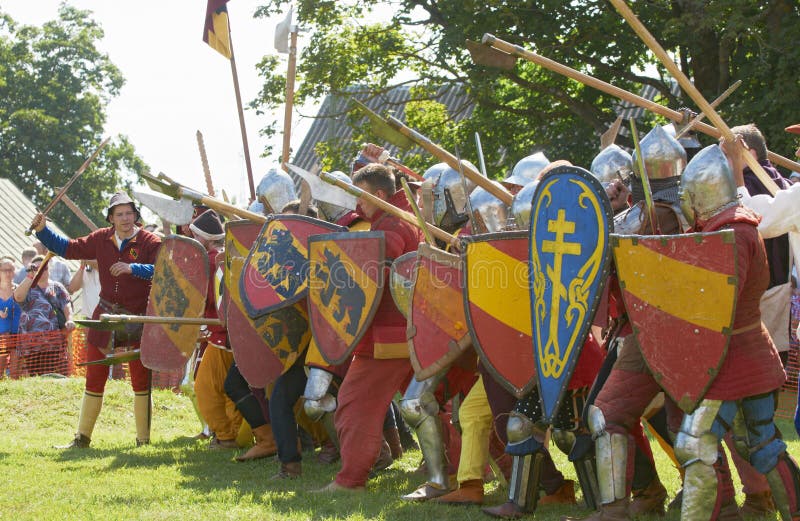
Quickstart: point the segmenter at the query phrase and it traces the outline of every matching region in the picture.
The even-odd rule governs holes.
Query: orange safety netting
[[[71,334],[60,331],[6,335],[0,335],[0,377],[21,378],[30,376],[49,375],[61,375],[66,377],[86,375],[86,367],[77,365],[86,360],[86,330],[78,327]],[[177,391],[184,375],[184,370],[170,372],[152,371],[152,388],[173,389]],[[111,365],[110,379],[128,379],[127,364]]]
[[[777,418],[794,418],[798,395],[798,374],[800,371],[800,357],[797,349],[790,349],[788,356],[788,360],[785,367],[787,378],[779,394],[778,406],[774,416]]]

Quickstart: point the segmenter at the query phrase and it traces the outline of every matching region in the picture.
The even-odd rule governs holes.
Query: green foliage
[[[96,45],[103,36],[103,30],[90,18],[90,13],[61,4],[58,19],[47,22],[40,27],[18,25],[7,15],[0,13],[0,172],[11,180],[40,208],[46,206],[59,188],[66,182],[100,143],[106,118],[106,109],[111,98],[118,95],[124,81],[120,71]],[[120,136],[110,143],[72,188],[68,195],[96,222],[101,224],[107,196],[129,180],[123,173],[141,172],[145,166],[125,137]],[[71,236],[84,235],[87,229],[64,205],[57,205],[50,216]]]
[[[503,176],[520,158],[540,149],[552,160],[563,158],[585,167],[597,151],[600,136],[616,118],[617,99],[520,59],[511,72],[474,65],[465,47],[465,39],[478,41],[488,32],[636,94],[646,84],[657,88],[656,101],[674,108],[695,106],[688,97],[676,98],[671,92],[668,74],[611,5],[603,0],[568,2],[561,0],[514,1],[436,0],[355,1],[323,2],[305,0],[296,3],[299,23],[311,36],[298,61],[299,86],[296,102],[302,104],[332,93],[341,93],[354,84],[367,85],[372,96],[398,84],[410,85],[423,100],[440,85],[461,84],[477,103],[470,117],[459,125],[438,110],[424,116],[416,129],[425,134],[425,126],[451,151],[457,142],[468,159],[476,160],[471,135],[480,132],[491,176]],[[771,149],[779,153],[793,150],[791,137],[783,133],[783,127],[800,121],[800,84],[797,80],[797,65],[800,61],[800,7],[793,0],[685,0],[680,2],[655,0],[633,3],[634,10],[651,32],[676,59],[709,101],[738,79],[744,80],[738,91],[719,109],[722,117],[732,125],[753,121],[765,131]],[[255,14],[266,16],[288,10],[288,0],[268,0]],[[283,98],[276,90],[273,96],[263,95],[253,102],[255,106],[276,106]],[[431,157],[404,157],[410,164],[423,169],[431,164]],[[640,127],[643,132],[664,119],[647,113]],[[356,148],[357,142],[326,147],[327,153],[335,153],[342,147]],[[630,140],[620,135],[618,143],[631,147]],[[326,158],[327,165],[341,160]],[[359,129],[359,138],[369,132]]]

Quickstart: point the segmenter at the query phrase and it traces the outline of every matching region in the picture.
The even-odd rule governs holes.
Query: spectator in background
[[[13,283],[18,285],[24,280],[27,275],[27,270],[32,260],[37,254],[36,248],[31,247],[23,249],[21,254],[22,266],[16,272],[13,278]]]
[[[14,343],[11,335],[15,335],[18,331],[21,309],[19,305],[13,298],[13,293],[15,286],[13,280],[15,269],[15,263],[12,257],[5,256],[0,259],[0,378],[5,376],[11,351],[14,347]]]
[[[50,280],[61,283],[65,289],[69,287],[72,276],[68,264],[59,258],[54,257],[49,261],[48,265],[50,273]],[[48,250],[40,241],[36,241],[33,246],[36,250],[37,254],[43,256],[47,254]]]
[[[72,319],[72,311],[70,298],[66,288],[59,282],[49,279],[49,264],[43,264],[44,257],[38,254],[31,262],[28,268],[28,274],[21,284],[14,290],[14,300],[19,303],[22,310],[19,326],[20,339],[17,348],[21,363],[24,367],[24,373],[30,375],[61,371],[65,373],[67,360],[66,345],[66,334],[55,340],[53,335],[37,334],[63,330],[70,332],[76,327]],[[35,287],[31,287],[34,277],[41,265],[42,274]]]
[[[73,294],[80,289],[83,289],[82,296],[82,306],[81,308],[86,316],[90,316],[92,311],[95,309],[99,302],[100,284],[98,269],[98,264],[96,260],[81,260],[79,268],[72,277],[67,288],[70,294]]]

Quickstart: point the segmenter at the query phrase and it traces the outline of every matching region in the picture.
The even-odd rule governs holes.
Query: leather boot
[[[332,464],[336,462],[340,459],[340,455],[339,450],[335,444],[329,439],[323,443],[319,452],[317,455],[317,462],[324,464]]]
[[[580,517],[562,516],[561,521],[627,521],[631,519],[628,509],[629,507],[629,498],[624,498],[610,503],[601,505],[599,510],[586,517]]]
[[[385,469],[392,465],[393,461],[391,454],[391,450],[386,440],[383,440],[380,452],[371,470],[371,473],[376,473]]]
[[[277,454],[277,447],[274,438],[271,426],[270,424],[265,424],[252,430],[256,443],[245,453],[234,458],[240,462],[269,457]]]
[[[667,491],[660,481],[657,477],[652,480],[648,486],[643,489],[632,491],[632,499],[629,508],[629,516],[634,517],[644,514],[655,514],[660,516],[664,514],[664,506],[667,496]]]
[[[469,480],[460,483],[458,489],[440,497],[432,499],[432,502],[455,505],[479,505],[483,503],[484,494],[483,481],[479,479]]]
[[[302,474],[302,464],[298,461],[299,462],[281,463],[279,472],[272,477],[273,480],[290,479],[294,479],[299,478]]]
[[[538,500],[538,505],[555,504],[577,504],[575,493],[575,482],[572,480],[564,480],[564,482],[554,493],[546,495]]]
[[[770,489],[763,492],[752,494],[746,494],[745,500],[740,509],[740,513],[745,516],[762,517],[776,513],[776,509]]]
[[[397,427],[393,427],[385,430],[383,432],[384,437],[388,444],[390,448],[392,459],[396,460],[402,457],[404,451],[400,440],[400,436]]]
[[[486,507],[480,510],[486,514],[492,517],[506,519],[515,519],[520,518],[528,514],[518,505],[510,500],[502,504],[492,507]]]
[[[77,433],[74,438],[69,444],[58,446],[56,446],[53,448],[66,450],[67,449],[77,449],[89,448],[91,440],[86,436],[82,434]]]

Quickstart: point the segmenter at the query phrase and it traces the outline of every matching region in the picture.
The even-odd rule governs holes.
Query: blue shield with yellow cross
[[[538,387],[542,402],[543,422],[550,423],[557,412],[563,395],[568,386],[607,282],[610,256],[609,239],[613,224],[612,212],[608,198],[601,183],[586,170],[572,166],[562,166],[551,171],[542,178],[532,200],[530,231],[529,277],[532,324],[532,337]]]

